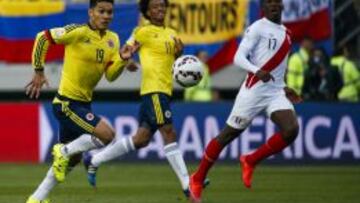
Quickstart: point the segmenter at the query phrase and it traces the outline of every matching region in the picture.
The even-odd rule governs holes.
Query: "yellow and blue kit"
[[[175,43],[174,38],[179,36],[176,31],[168,27],[160,26],[156,26],[152,24],[146,24],[146,25],[135,28],[130,39],[127,43],[131,45],[135,41],[140,44],[139,55],[142,71],[142,78],[140,94],[142,98],[142,103],[140,107],[139,118],[139,122],[140,126],[148,128],[152,131],[155,132],[158,127],[163,125],[172,123],[172,117],[170,107],[170,97],[172,94],[173,87],[172,68],[175,58]]]
[[[119,76],[127,62],[121,59],[119,52],[120,42],[117,34],[108,30],[101,36],[100,31],[92,29],[89,24],[84,24],[78,25],[72,24],[64,27],[55,28],[38,33],[35,42],[32,55],[32,63],[35,70],[39,69],[43,69],[48,48],[50,44],[63,44],[65,48],[64,63],[59,87],[57,95],[53,101],[54,112],[60,123],[61,136],[68,134],[76,137],[66,138],[67,142],[84,133],[93,133],[95,127],[100,120],[98,116],[92,113],[90,104],[92,100],[93,90],[104,74],[108,81],[113,81]]]

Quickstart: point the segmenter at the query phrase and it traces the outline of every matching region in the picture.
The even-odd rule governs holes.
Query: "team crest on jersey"
[[[110,39],[108,42],[108,46],[111,48],[114,48],[115,44],[114,44],[113,40]]]
[[[90,113],[88,113],[87,115],[86,113],[86,118],[89,122],[90,121],[94,120],[94,116],[95,118],[94,114]]]

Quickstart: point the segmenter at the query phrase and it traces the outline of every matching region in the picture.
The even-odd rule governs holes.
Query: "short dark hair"
[[[112,4],[114,4],[114,0],[90,0],[90,8],[94,8],[99,2],[108,2]]]
[[[150,0],[140,0],[139,3],[139,7],[140,11],[145,18],[149,20],[151,18],[147,15],[147,11],[149,6]],[[164,0],[167,7],[169,5],[169,1],[168,0]]]

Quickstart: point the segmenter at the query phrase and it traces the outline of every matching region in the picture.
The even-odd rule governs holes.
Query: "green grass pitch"
[[[240,177],[240,170],[237,162],[227,164],[217,164],[210,174],[211,184],[204,192],[203,203],[354,203],[360,202],[360,166],[335,166],[295,167],[273,166],[259,166],[254,176],[253,189],[249,191],[243,187]],[[104,165],[99,171],[97,191],[89,187],[86,181],[86,176],[83,167],[77,167],[69,176],[65,183],[60,185],[52,192],[50,196],[53,203],[175,203],[187,202],[183,196],[176,178],[168,165],[164,162],[160,164],[153,164],[147,163],[137,164],[125,163]],[[30,165],[0,164],[0,203],[23,203],[40,182],[48,169],[48,165]],[[191,165],[190,169],[195,169],[195,165]]]

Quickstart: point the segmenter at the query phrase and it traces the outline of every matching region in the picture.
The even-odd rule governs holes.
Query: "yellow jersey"
[[[49,44],[63,44],[65,48],[64,62],[58,93],[61,95],[77,101],[89,102],[92,100],[93,90],[103,75],[110,81],[115,80],[122,71],[127,62],[122,60],[119,54],[120,43],[118,35],[111,31],[107,30],[105,34],[101,36],[99,31],[91,29],[88,24],[76,25],[72,24],[64,27],[50,29],[50,30],[41,32],[37,35],[34,46],[32,56],[32,63],[35,69],[38,69],[43,67]]]
[[[172,95],[173,84],[172,73],[172,66],[174,62],[175,58],[175,42],[173,38],[177,36],[177,32],[169,27],[156,26],[151,24],[146,24],[148,25],[140,26],[134,29],[132,36],[127,43],[132,45],[134,41],[140,42],[139,56],[142,69],[142,78],[140,94],[143,95],[150,93],[159,92],[164,93],[170,96]]]

